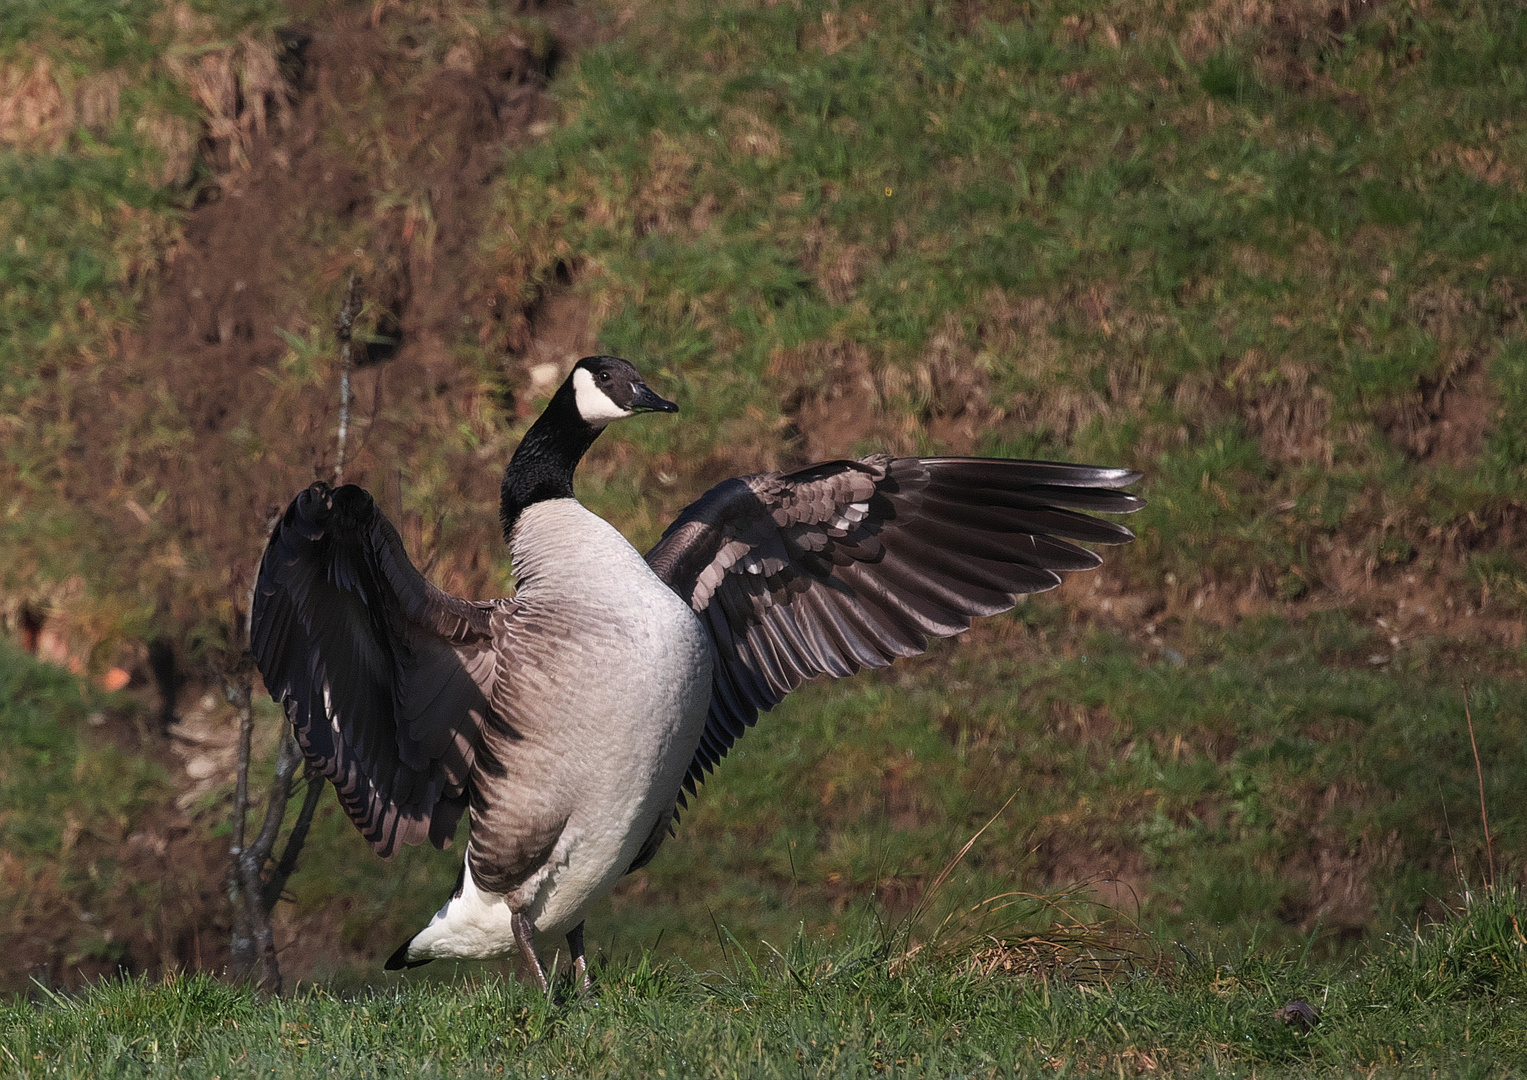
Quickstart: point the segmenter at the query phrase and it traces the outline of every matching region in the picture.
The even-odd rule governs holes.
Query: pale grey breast
[[[508,728],[487,730],[473,809],[472,868],[479,885],[497,892],[531,892],[522,898],[543,912],[536,925],[547,930],[618,880],[659,821],[669,814],[680,783],[699,740],[711,691],[710,643],[693,611],[650,568],[617,530],[570,498],[535,503],[521,514],[510,542],[519,586],[507,625],[495,705]],[[566,894],[559,902],[545,894],[552,889]],[[559,865],[549,877],[542,869],[549,861]]]

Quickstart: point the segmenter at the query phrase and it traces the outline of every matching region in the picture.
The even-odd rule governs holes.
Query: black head
[[[645,412],[678,413],[678,405],[660,397],[645,384],[636,368],[626,360],[611,356],[602,355],[583,358],[575,365],[564,386],[571,389],[578,414],[588,424],[599,429],[613,421]]]
[[[501,496],[501,516],[507,541],[524,508],[542,500],[573,497],[572,475],[578,463],[608,423],[645,412],[678,413],[678,405],[661,397],[646,386],[636,368],[624,359],[602,355],[581,359],[522,440],[504,474]]]

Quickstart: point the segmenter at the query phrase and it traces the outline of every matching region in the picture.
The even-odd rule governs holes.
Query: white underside
[[[435,915],[425,929],[414,936],[409,943],[407,954],[409,960],[436,959],[467,959],[500,956],[517,951],[511,920],[513,912],[505,896],[486,892],[477,888],[467,863],[460,893],[449,900]]]
[[[618,531],[572,499],[557,499],[529,506],[516,527],[513,552],[519,584],[516,600],[539,633],[523,643],[513,685],[526,710],[524,743],[506,758],[511,775],[482,794],[543,809],[555,821],[567,820],[547,862],[509,896],[478,889],[468,868],[460,891],[409,944],[408,959],[490,957],[516,951],[510,915],[522,910],[539,933],[564,933],[581,923],[588,908],[618,883],[659,821],[666,824],[703,729],[711,693],[711,658],[709,637],[687,604],[657,577]],[[473,823],[473,838],[493,823],[492,806]]]

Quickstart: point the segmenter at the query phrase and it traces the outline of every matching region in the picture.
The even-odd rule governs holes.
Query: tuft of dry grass
[[[54,74],[48,56],[24,55],[0,61],[0,143],[42,152],[55,152],[65,145],[78,112],[74,102],[66,97]]]
[[[1150,970],[1160,975],[1165,964],[1137,920],[1139,903],[1134,917],[1096,900],[1091,889],[1102,876],[1047,893],[1013,890],[989,896],[971,905],[958,903],[929,931],[920,927],[939,903],[952,875],[976,847],[982,835],[1002,818],[1016,797],[1016,792],[943,866],[891,937],[897,943],[888,966],[893,975],[905,973],[914,962],[947,965],[975,977],[1054,978],[1085,982],[1105,982],[1114,976]]]

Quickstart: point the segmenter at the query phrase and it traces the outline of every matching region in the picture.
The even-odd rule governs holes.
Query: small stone
[[[1295,1027],[1302,1032],[1307,1032],[1319,1023],[1320,1017],[1319,1011],[1302,1000],[1295,1000],[1286,1004],[1275,1012],[1274,1016],[1286,1025]]]
[[[198,755],[187,762],[185,768],[188,775],[195,780],[201,780],[209,778],[216,774],[218,770],[218,765],[214,758],[208,755]]]
[[[552,361],[535,365],[529,369],[532,393],[539,393],[554,386],[560,379],[560,366]]]

